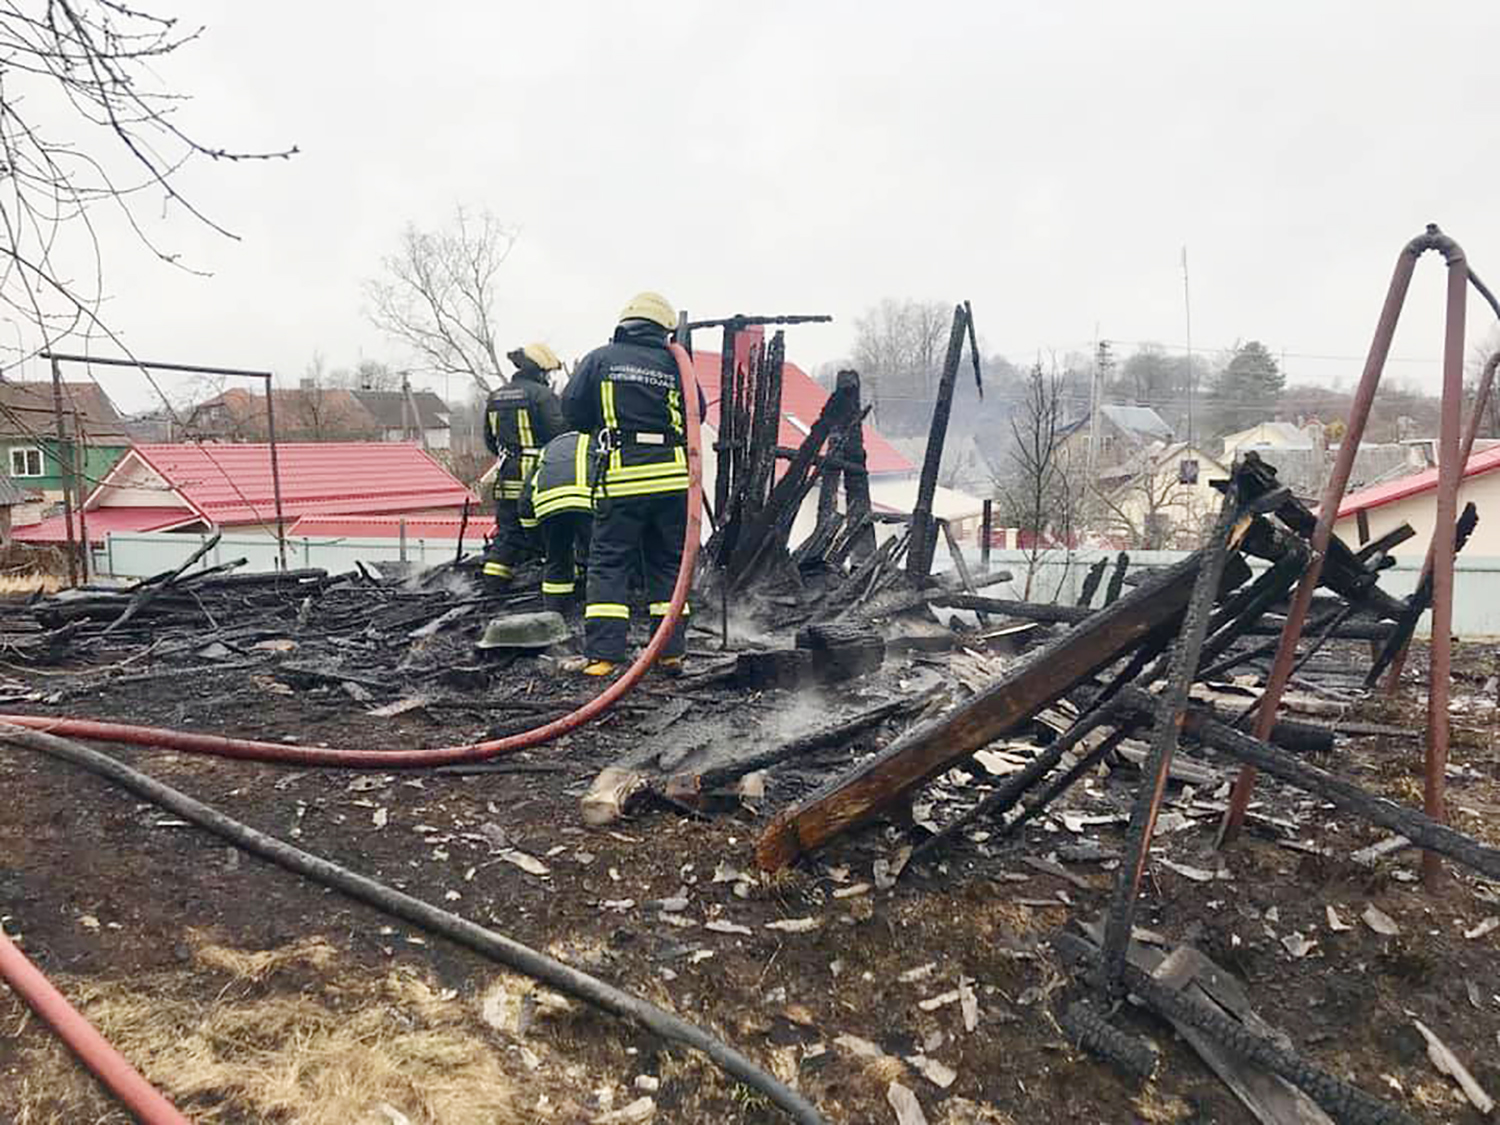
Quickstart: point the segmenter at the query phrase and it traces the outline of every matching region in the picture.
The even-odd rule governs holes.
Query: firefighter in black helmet
[[[652,618],[665,616],[678,575],[686,526],[689,479],[682,387],[676,362],[668,348],[668,336],[677,319],[672,306],[657,293],[639,293],[625,307],[610,343],[589,353],[578,365],[563,394],[563,412],[573,428],[592,434],[601,469],[595,488],[595,516],[588,568],[585,616],[585,675],[610,676],[627,656],[630,610],[628,599],[632,576],[639,573]],[[663,651],[659,664],[668,673],[680,673],[685,645],[685,616]]]
[[[536,467],[527,480],[519,508],[519,522],[524,529],[540,529],[545,558],[542,588],[545,609],[565,613],[574,606],[579,580],[586,572],[593,520],[593,494],[597,477],[589,434],[569,431],[553,439],[542,450]]]
[[[485,409],[485,440],[489,451],[501,459],[495,478],[496,530],[482,567],[486,585],[503,586],[511,580],[516,563],[528,552],[528,538],[518,519],[518,506],[525,481],[534,468],[542,446],[567,429],[558,398],[549,385],[548,374],[562,366],[552,349],[543,343],[532,343],[507,354],[518,370],[509,383],[491,393]]]

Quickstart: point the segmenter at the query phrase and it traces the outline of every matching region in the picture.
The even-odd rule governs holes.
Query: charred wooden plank
[[[1196,553],[1161,571],[1106,611],[1098,612],[995,682],[992,686],[950,713],[914,728],[881,753],[800,804],[780,814],[763,833],[757,845],[757,859],[764,869],[775,870],[898,802],[903,795],[1029,719],[1083,680],[1120,657],[1163,621],[1183,610],[1203,556]]]
[[[933,504],[943,450],[950,418],[957,375],[967,331],[966,325],[968,314],[963,304],[955,307],[946,357],[940,380],[920,477],[916,503],[912,515],[913,538],[906,571],[913,582],[920,584],[929,574],[936,541],[936,527],[933,520]]]
[[[1100,584],[1108,565],[1108,558],[1100,558],[1091,567],[1084,579],[1077,604],[1080,608],[1089,608]]]
[[[1366,563],[1378,555],[1383,554],[1414,537],[1416,533],[1409,523],[1403,523],[1380,537],[1361,546],[1355,553],[1355,557],[1362,563]]]

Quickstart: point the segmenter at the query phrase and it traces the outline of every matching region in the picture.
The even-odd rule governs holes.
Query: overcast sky
[[[141,356],[273,368],[291,385],[316,349],[335,367],[369,357],[401,365],[403,352],[365,321],[361,289],[406,223],[441,225],[460,202],[522,229],[499,288],[505,343],[545,338],[569,360],[604,340],[625,297],[651,287],[694,314],[829,312],[835,323],[791,330],[788,354],[808,369],[847,353],[858,313],[886,296],[971,301],[986,345],[1022,362],[1042,350],[1086,349],[1094,337],[1184,343],[1182,246],[1189,247],[1194,350],[1213,352],[1253,337],[1284,353],[1292,380],[1353,382],[1399,249],[1432,220],[1461,241],[1477,271],[1500,282],[1500,157],[1495,120],[1500,3],[1288,2],[811,3],[480,3],[455,0],[194,0],[175,9],[208,26],[203,38],[161,66],[163,80],[194,97],[181,122],[213,145],[302,149],[289,163],[191,167],[183,186],[202,208],[242,237],[234,243],[168,216],[155,231],[209,278],[172,271],[110,231],[105,248],[107,316]],[[1441,341],[1442,267],[1429,257],[1417,275],[1395,350],[1391,375],[1436,388]],[[131,375],[100,375],[129,408],[146,404]],[[1489,314],[1471,302],[1470,342],[1489,336]]]

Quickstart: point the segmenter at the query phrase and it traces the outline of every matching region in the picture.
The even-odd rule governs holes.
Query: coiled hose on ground
[[[761,1093],[802,1125],[824,1125],[816,1109],[797,1093],[765,1073],[739,1052],[679,1018],[511,939],[261,833],[101,753],[58,736],[68,736],[249,760],[358,768],[427,767],[482,760],[546,743],[587,724],[623,698],[647,672],[680,620],[691,584],[701,531],[702,489],[701,420],[696,382],[686,350],[672,343],[683,389],[689,478],[687,525],[679,571],[668,610],[640,655],[605,691],[570,714],[529,731],[473,744],[418,750],[356,750],[298,746],[135,725],[29,715],[0,715],[0,739],[46,753],[86,768],[268,860],[383,911],[454,940],[487,957],[614,1014],[634,1020],[661,1037],[699,1049],[727,1073]],[[146,1125],[187,1125],[183,1117],[143,1081],[13,946],[14,957],[0,957],[0,973],[96,1074]]]

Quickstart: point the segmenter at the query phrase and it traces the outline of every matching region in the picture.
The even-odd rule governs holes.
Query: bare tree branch
[[[503,378],[495,322],[495,277],[514,245],[518,231],[501,224],[487,211],[474,217],[460,207],[449,230],[423,231],[410,224],[403,232],[397,252],[382,259],[384,277],[365,282],[365,292],[371,306],[367,314],[373,324],[414,350],[421,364],[436,374],[469,376],[485,392]]]
[[[0,222],[6,238],[0,248],[0,303],[41,337],[30,345],[0,340],[0,352],[23,357],[73,334],[112,336],[98,318],[103,297],[102,252],[91,213],[101,202],[113,206],[148,250],[162,261],[182,267],[179,256],[162,247],[148,231],[139,210],[141,197],[153,195],[225,237],[237,237],[189,200],[176,186],[178,173],[193,159],[236,162],[293,156],[295,148],[271,152],[237,151],[205,144],[174,120],[186,99],[160,86],[154,70],[162,59],[197,40],[203,29],[180,30],[177,21],[135,9],[117,0],[0,0]],[[91,261],[93,277],[86,281],[66,274],[58,259]]]

